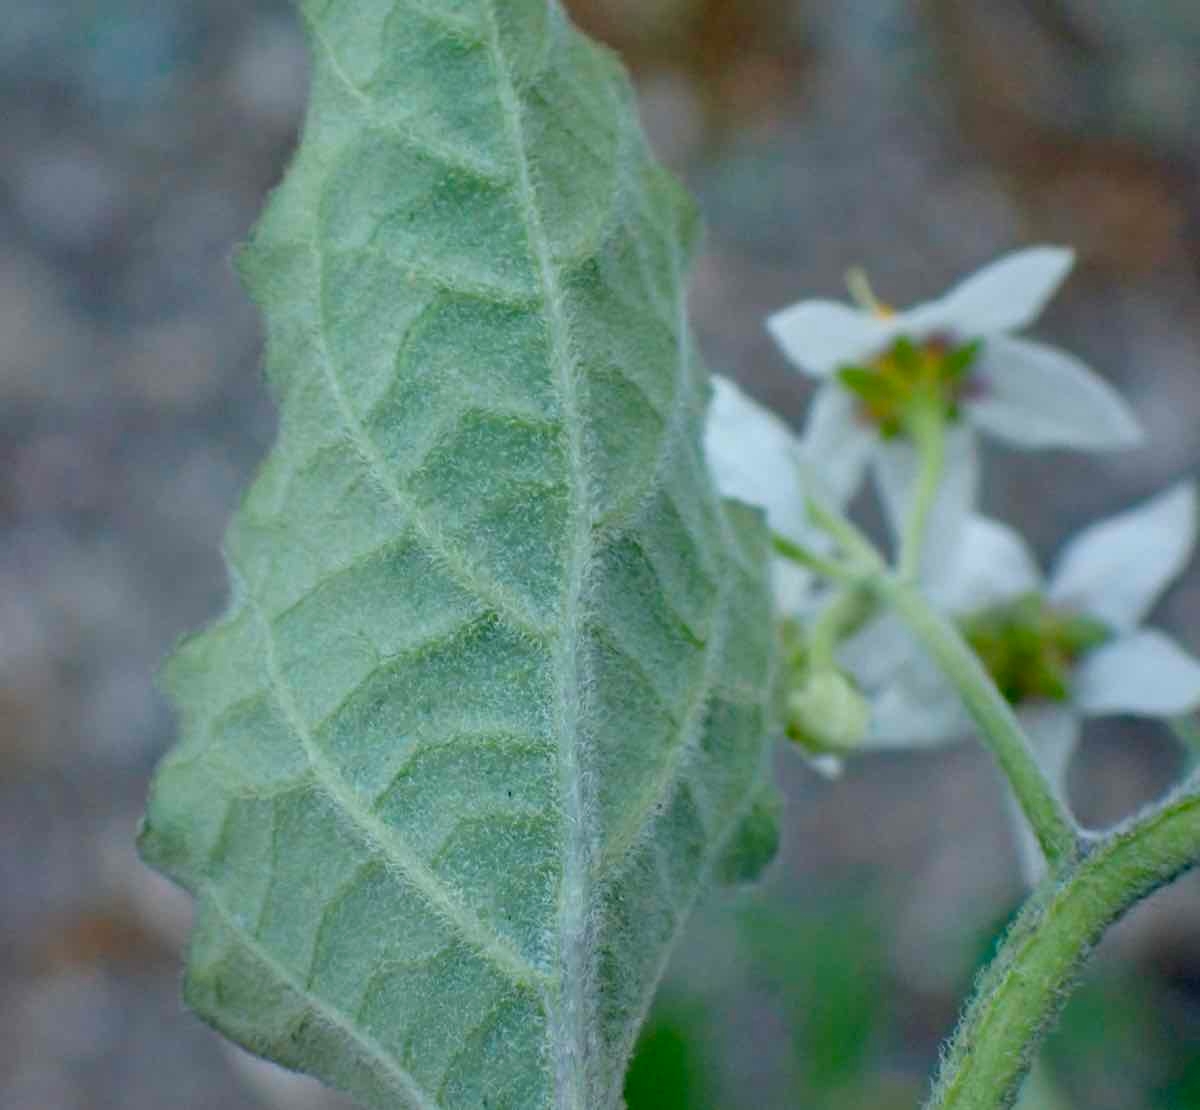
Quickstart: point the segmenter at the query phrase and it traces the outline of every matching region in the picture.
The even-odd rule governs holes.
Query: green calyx
[[[960,400],[967,384],[968,372],[982,348],[981,339],[957,346],[942,338],[934,338],[918,344],[903,335],[867,364],[844,366],[837,371],[838,380],[858,398],[860,414],[878,428],[886,439],[909,433],[909,425],[914,413],[932,406],[948,420],[956,419]]]
[[[1111,628],[1095,618],[1054,608],[1041,593],[1030,592],[1014,600],[980,610],[960,622],[964,636],[1005,698],[1014,705],[1036,700],[1066,701],[1070,693],[1070,681],[1074,667],[1084,655],[1105,643],[1112,635]]]

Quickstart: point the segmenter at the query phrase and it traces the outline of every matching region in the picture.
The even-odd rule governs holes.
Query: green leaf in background
[[[864,1094],[879,1063],[877,1057],[879,1032],[885,1025],[890,1001],[887,988],[884,938],[880,931],[881,914],[872,897],[826,890],[817,910],[786,904],[749,905],[741,915],[742,940],[756,965],[756,974],[781,1006],[791,1029],[795,1063],[799,1079],[798,1104],[815,1107],[837,1106],[849,1094],[848,1104],[864,1108],[886,1105],[877,1099]]]
[[[227,538],[233,601],[220,623],[182,645],[167,671],[184,737],[157,772],[142,840],[145,858],[193,891],[199,903],[185,986],[187,1001],[221,1031],[258,1053],[320,1077],[375,1107],[599,1110],[620,1105],[624,1067],[672,942],[707,876],[762,860],[773,841],[764,793],[771,624],[760,519],[714,499],[699,444],[708,388],[684,324],[684,273],[696,223],[689,202],[648,158],[625,76],[546,0],[310,0],[302,5],[316,62],[311,107],[300,152],[243,257],[245,276],[267,316],[269,380],[281,407],[281,435]]]
[[[639,1039],[625,1082],[626,1110],[715,1110],[714,1091],[718,1081],[705,1026],[714,1018],[703,1005],[673,1000],[665,1004],[657,1003]]]

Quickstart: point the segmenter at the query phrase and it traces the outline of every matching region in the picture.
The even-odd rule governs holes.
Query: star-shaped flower
[[[874,462],[890,518],[901,528],[914,482],[915,454],[905,435],[904,406],[920,391],[936,396],[952,425],[948,449],[947,481],[938,502],[957,497],[962,504],[972,502],[976,480],[974,428],[1023,448],[1062,447],[1096,450],[1127,448],[1142,438],[1136,419],[1119,394],[1073,355],[1043,344],[1013,337],[1036,319],[1073,266],[1073,252],[1044,245],[1019,251],[993,262],[934,301],[903,311],[860,308],[826,300],[803,301],[770,317],[767,326],[787,356],[803,372],[821,381],[803,436],[805,455],[815,461],[836,499],[845,502],[859,486],[868,463]]]
[[[1182,483],[1131,510],[1088,527],[1068,544],[1045,581],[1021,536],[1002,524],[979,516],[969,520],[948,578],[927,588],[933,603],[953,617],[1023,722],[1047,775],[1061,788],[1085,718],[1121,714],[1169,719],[1200,707],[1200,662],[1164,633],[1142,625],[1155,602],[1188,563],[1197,540],[1197,490],[1193,483]],[[888,617],[860,635],[848,649],[849,665],[864,682],[877,684],[869,747],[916,747],[952,741],[968,734],[973,727],[954,689],[914,647],[904,646],[895,621]],[[1021,850],[1028,875],[1037,874],[1037,845],[1024,836]]]

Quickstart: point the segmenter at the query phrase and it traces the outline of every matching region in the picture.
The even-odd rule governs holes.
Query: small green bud
[[[867,736],[871,713],[869,704],[850,679],[838,670],[824,669],[806,676],[787,696],[787,732],[790,739],[815,754],[844,755],[858,748]]]

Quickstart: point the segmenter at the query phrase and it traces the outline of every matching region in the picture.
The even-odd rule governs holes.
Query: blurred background
[[[318,1110],[346,1104],[245,1062],[182,1010],[177,991],[188,902],[137,864],[131,844],[152,764],[171,741],[174,723],[152,677],[175,638],[219,611],[226,591],[218,546],[227,516],[272,441],[274,416],[259,379],[260,327],[229,262],[292,149],[307,87],[305,48],[286,0],[5,0],[0,25],[0,1106],[5,1110]],[[1037,240],[1075,244],[1083,262],[1038,333],[1083,355],[1126,392],[1150,434],[1151,447],[1115,458],[992,453],[985,505],[1023,523],[1044,557],[1083,521],[1148,494],[1200,465],[1200,5],[1174,0],[575,0],[577,19],[621,52],[635,72],[652,141],[699,196],[711,231],[695,280],[694,314],[710,363],[797,420],[808,390],[764,335],[764,314],[806,295],[840,296],[844,269],[862,263],[887,301],[917,301],[1002,251]],[[782,751],[778,769],[790,799],[782,859],[754,897],[710,900],[675,959],[629,1079],[630,1110],[915,1107],[964,993],[1021,895],[996,777],[980,752],[967,747],[934,755],[864,759],[828,783]],[[1200,1109],[1200,880],[1194,875],[1137,912],[1108,939],[1046,1053],[1026,1110]],[[1112,821],[1156,794],[1179,772],[1180,752],[1160,729],[1121,720],[1091,729],[1070,786],[1085,821]],[[1200,651],[1200,565],[1168,597],[1158,619]]]

